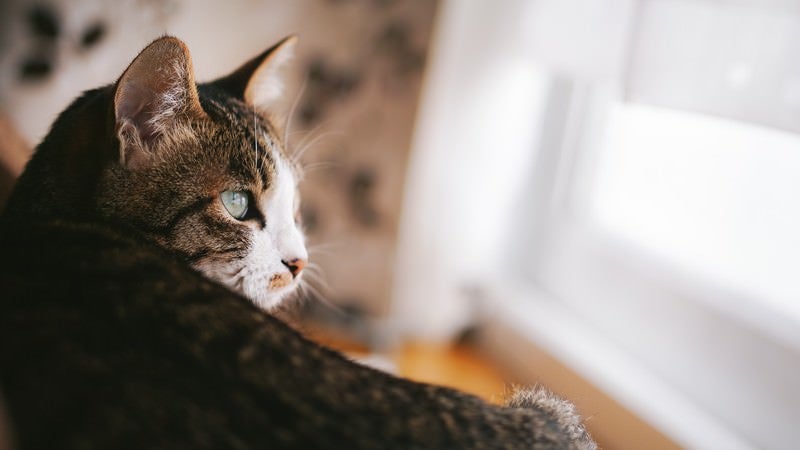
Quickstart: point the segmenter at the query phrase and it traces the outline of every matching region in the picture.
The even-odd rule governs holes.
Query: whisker
[[[304,94],[307,86],[308,78],[304,78],[301,86],[293,102],[285,122],[284,126],[283,141],[284,145],[288,145],[288,139],[290,135],[290,130],[293,117],[300,100]]]
[[[319,276],[320,277],[326,277],[325,271],[322,267],[318,265],[313,263],[309,263],[306,268],[309,272],[310,274]]]
[[[333,249],[317,249],[313,250],[309,249],[307,251],[310,257],[312,256],[321,255],[329,256],[335,254],[335,250]]]
[[[325,243],[320,243],[309,245],[307,245],[307,249],[312,250],[314,250],[324,248],[340,248],[344,247],[344,244],[340,242],[323,242]]]
[[[328,249],[308,249],[307,251],[310,258],[313,259],[313,257],[320,256],[330,256],[335,254],[336,253],[336,249],[330,248]]]
[[[253,122],[254,126],[253,131],[253,138],[255,150],[255,169],[258,170],[258,152],[257,131],[257,127],[256,108],[254,103],[253,106]]]
[[[314,298],[318,299],[323,305],[340,314],[344,314],[344,310],[339,306],[331,302],[324,296],[315,288],[309,284],[305,283],[304,286],[306,289],[314,295]]]
[[[305,153],[316,144],[319,140],[333,136],[344,136],[344,133],[340,131],[328,131],[314,137],[309,140],[308,137],[303,139],[292,153],[291,160],[294,164],[298,164]]]
[[[246,266],[243,266],[239,268],[239,269],[229,273],[227,275],[232,278],[236,278],[236,277],[240,278],[242,277],[242,273],[246,268]]]
[[[306,281],[313,281],[319,284],[321,288],[325,290],[328,293],[332,293],[333,289],[324,279],[319,273],[309,272],[306,276],[310,279]]]
[[[297,288],[295,292],[296,297],[295,298],[304,302],[304,304],[313,300],[318,296],[312,294],[305,283],[300,283]]]
[[[320,123],[311,130],[306,132],[301,132],[295,133],[299,135],[303,135],[297,144],[291,144],[290,155],[289,157],[291,162],[297,165],[302,155],[298,156],[297,154],[299,150],[306,147],[306,145],[312,138],[321,134],[324,125]],[[287,149],[289,145],[290,147],[290,142],[286,140]]]
[[[347,245],[342,238],[337,240],[335,240],[322,243],[317,243],[309,245],[305,245],[308,252],[326,251],[336,251],[346,249]]]
[[[324,273],[324,268],[319,264],[315,262],[312,261],[307,263],[306,268],[311,270],[314,272],[319,272]]]
[[[303,132],[299,132],[295,134],[302,134],[303,136],[300,141],[296,145],[292,145],[292,150],[293,152],[302,146],[306,141],[319,134],[323,132],[325,126],[326,126],[333,121],[329,119],[314,126],[311,130]]]
[[[316,170],[323,169],[339,168],[344,165],[340,162],[328,161],[317,162],[303,165],[301,169],[305,172],[308,172]]]
[[[306,270],[308,270],[308,276],[313,280],[318,280],[323,283],[325,283],[326,287],[331,291],[330,287],[327,283],[327,277],[324,270],[320,268],[310,268],[306,267]]]

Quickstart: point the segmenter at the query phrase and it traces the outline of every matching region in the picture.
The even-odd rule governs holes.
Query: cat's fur
[[[227,78],[196,88],[186,47],[175,38],[161,38],[136,59],[173,70],[167,80],[129,68],[126,73],[145,77],[146,109],[137,106],[140,85],[123,76],[117,84],[86,93],[61,115],[19,181],[0,226],[0,381],[17,449],[82,448],[331,448],[484,448],[595,449],[572,405],[543,390],[520,390],[504,408],[450,389],[407,381],[354,363],[307,340],[261,309],[279,300],[292,286],[263,298],[225,279],[223,267],[249,257],[259,232],[268,232],[278,259],[288,252],[302,253],[302,239],[292,220],[284,217],[293,207],[293,176],[283,155],[279,135],[263,113],[254,119],[262,132],[253,134],[253,109],[264,105],[263,93],[248,92],[260,75],[272,76],[269,64],[279,46],[254,59]],[[228,188],[252,190],[259,206],[258,213],[239,223],[223,215],[216,194]],[[147,97],[154,90],[172,100]],[[283,226],[271,229],[272,215]],[[270,280],[261,279],[260,289],[268,289]],[[214,271],[199,263],[211,259]],[[256,160],[255,135],[260,153]]]

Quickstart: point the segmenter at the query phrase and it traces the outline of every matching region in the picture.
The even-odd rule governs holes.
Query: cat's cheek
[[[242,286],[242,294],[249,298],[260,307],[269,310],[279,305],[283,299],[296,289],[299,278],[295,278],[283,263],[281,252],[277,249],[272,235],[265,230],[253,234],[251,241],[251,246],[246,257],[242,260],[245,274]]]
[[[196,263],[192,264],[192,268],[202,273],[205,277],[224,285],[236,292],[243,294],[243,283],[245,276],[245,268],[240,264],[232,264],[228,261],[223,262],[211,260],[203,260]]]

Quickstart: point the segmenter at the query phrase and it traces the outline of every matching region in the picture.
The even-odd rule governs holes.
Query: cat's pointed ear
[[[177,38],[167,36],[156,40],[145,48],[132,62],[117,82],[114,97],[114,107],[117,135],[120,141],[120,159],[123,165],[130,168],[137,168],[146,165],[156,147],[158,140],[181,121],[194,117],[202,117],[204,113],[200,104],[190,54],[185,44]]]
[[[280,73],[283,66],[292,58],[297,39],[295,35],[291,35],[280,41],[259,55],[245,63],[229,75],[214,81],[212,84],[224,90],[235,97],[240,99],[260,110],[265,110],[277,99],[282,95],[284,87],[283,80]]]

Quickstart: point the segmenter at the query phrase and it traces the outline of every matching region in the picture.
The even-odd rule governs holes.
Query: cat
[[[297,288],[308,258],[298,220],[297,171],[267,110],[281,92],[279,69],[289,59],[295,38],[285,39],[225,77],[209,83],[195,84],[189,49],[179,39],[167,36],[150,43],[133,61],[115,84],[86,92],[59,116],[19,179],[0,221],[0,384],[15,448],[207,448],[211,449],[320,448],[419,448],[596,449],[573,405],[542,388],[518,388],[501,407],[456,390],[409,381],[358,364],[307,339],[269,313]]]

